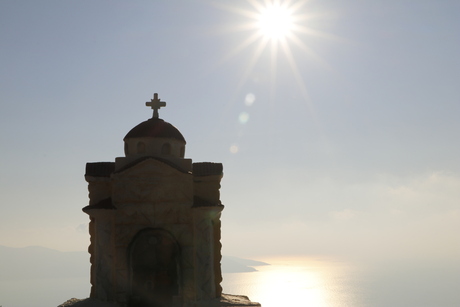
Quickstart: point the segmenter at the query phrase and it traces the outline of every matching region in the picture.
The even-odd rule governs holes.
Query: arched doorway
[[[168,307],[172,305],[172,297],[179,294],[179,260],[178,262],[179,250],[178,245],[175,239],[167,231],[159,229],[144,229],[137,234],[133,239],[129,247],[129,264],[131,276],[131,295],[129,305],[131,307]]]

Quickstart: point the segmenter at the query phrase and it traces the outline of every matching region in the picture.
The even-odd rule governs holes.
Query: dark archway
[[[129,257],[129,263],[131,282],[131,295],[129,303],[129,307],[167,307],[172,306],[173,296],[179,295],[179,248],[177,243],[171,234],[164,230],[158,229],[143,229],[133,239],[128,249]]]

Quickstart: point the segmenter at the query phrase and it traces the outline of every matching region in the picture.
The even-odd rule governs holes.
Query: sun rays
[[[307,91],[308,85],[305,80],[310,72],[318,67],[330,70],[329,66],[314,50],[313,46],[317,46],[318,39],[336,39],[332,35],[319,31],[321,22],[325,16],[324,12],[318,13],[318,7],[313,7],[310,0],[246,0],[234,2],[214,2],[216,6],[229,13],[231,20],[219,34],[226,34],[233,44],[222,58],[219,65],[237,58],[239,62],[237,66],[241,69],[234,92],[235,96],[231,101],[236,102],[241,94],[254,95],[258,90],[250,88],[263,86],[263,101],[268,112],[272,118],[276,117],[280,98],[276,95],[287,90],[286,85],[289,89],[289,99],[284,95],[284,103],[294,104],[298,112],[304,113],[320,127],[314,106]],[[247,104],[245,110],[239,113],[238,120],[241,134],[251,117]],[[230,149],[230,153],[236,153],[240,150],[237,140]],[[241,92],[245,89],[246,93]]]
[[[240,80],[237,90],[244,86],[265,54],[268,54],[269,62],[266,66],[268,70],[266,75],[270,80],[270,96],[275,96],[276,80],[280,77],[278,72],[281,62],[289,67],[290,75],[298,87],[304,100],[308,100],[307,88],[298,65],[307,58],[324,64],[322,59],[309,47],[308,38],[327,37],[328,35],[314,29],[309,22],[317,17],[314,13],[308,13],[308,0],[263,0],[247,0],[245,7],[226,5],[218,5],[223,9],[234,14],[239,17],[238,22],[229,27],[229,31],[244,33],[245,37],[227,53],[222,61],[226,61],[249,49],[251,53]],[[296,51],[300,51],[302,58],[296,58]]]

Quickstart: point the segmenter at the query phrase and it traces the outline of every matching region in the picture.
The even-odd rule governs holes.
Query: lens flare
[[[238,153],[239,149],[239,147],[235,144],[230,147],[230,151],[233,155],[234,154]]]
[[[246,124],[248,122],[249,118],[249,114],[246,112],[242,112],[241,114],[240,112],[239,119],[238,117],[240,123],[242,124]]]
[[[249,107],[249,106],[253,106],[251,105],[255,102],[255,98],[256,99],[254,94],[252,93],[248,93],[245,97],[245,105]]]

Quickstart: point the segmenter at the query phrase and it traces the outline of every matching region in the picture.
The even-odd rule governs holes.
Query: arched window
[[[167,143],[164,143],[161,150],[161,154],[164,155],[171,155],[171,144]]]
[[[137,153],[140,154],[145,153],[145,144],[142,142],[138,142],[137,145]]]

